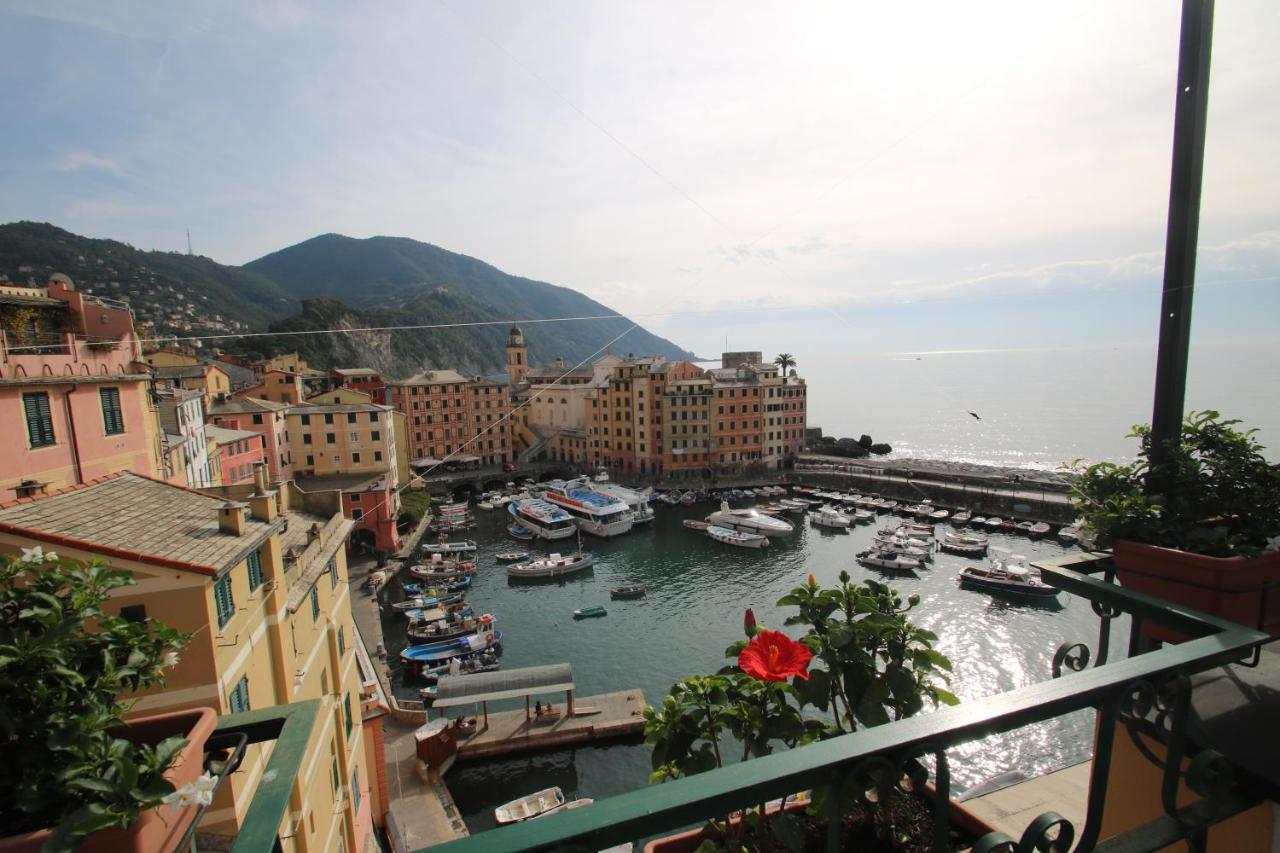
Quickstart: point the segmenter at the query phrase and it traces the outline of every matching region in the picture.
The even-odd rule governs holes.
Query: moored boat
[[[1045,522],[1037,522],[1031,526],[1027,532],[1031,538],[1038,539],[1043,537],[1051,532],[1051,525]]]
[[[511,502],[508,506],[508,510],[517,524],[531,532],[534,536],[547,540],[558,540],[574,536],[578,529],[575,519],[564,509],[541,499],[530,498]]]
[[[573,611],[573,618],[577,620],[589,618],[597,618],[607,616],[607,610],[602,606],[590,606]]]
[[[561,788],[557,786],[539,791],[496,807],[494,811],[495,821],[499,826],[523,821],[540,815],[565,804],[566,800]]]
[[[952,515],[951,522],[954,526],[963,526],[968,525],[972,518],[972,515],[970,511],[962,508]]]
[[[585,532],[602,537],[616,536],[630,531],[633,524],[633,513],[627,503],[612,495],[600,491],[586,477],[570,481],[554,480],[540,486],[542,499],[548,503],[560,508],[574,519],[578,527]]]
[[[509,552],[501,552],[495,555],[495,559],[500,563],[512,563],[527,559],[530,553],[526,551],[511,551]]]
[[[500,644],[502,635],[501,631],[492,631],[484,633],[475,633],[446,641],[406,647],[400,654],[402,663],[419,672],[424,666],[483,651],[493,648]]]
[[[1072,525],[1060,529],[1057,534],[1057,538],[1060,544],[1065,546],[1069,546],[1077,544],[1079,540],[1079,531],[1077,527]]]
[[[537,559],[527,563],[517,563],[507,567],[508,577],[518,579],[559,577],[588,569],[593,566],[594,558],[592,554],[580,551],[566,555],[552,553],[549,557]]]
[[[521,541],[532,541],[535,537],[533,532],[527,528],[521,525],[513,523],[507,527],[508,534],[514,538]]]
[[[722,503],[720,509],[707,517],[705,521],[716,526],[766,536],[779,536],[789,534],[794,531],[793,525],[782,519],[770,517],[752,508],[744,509],[731,509],[727,503]]]
[[[709,522],[693,519],[686,519],[682,521],[684,527],[700,531],[705,531],[710,526]]]
[[[850,527],[853,519],[843,513],[836,510],[829,506],[825,506],[811,513],[809,517],[811,523],[821,527],[843,529]]]
[[[957,580],[961,587],[968,587],[1000,595],[1040,600],[1056,599],[1058,589],[1044,583],[1036,572],[1026,564],[1026,556],[1012,554],[1005,557],[993,558],[987,567],[968,566],[961,570]]]
[[[985,521],[985,526],[990,530],[1000,530],[1004,523],[1003,519],[997,516],[987,517]]]
[[[883,569],[891,571],[898,571],[909,572],[919,568],[923,565],[919,560],[904,556],[894,551],[888,550],[870,550],[859,553],[858,562],[864,566]]]
[[[714,525],[708,525],[705,529],[706,535],[716,541],[738,547],[757,549],[767,547],[770,539],[765,535],[740,531]]]
[[[420,626],[407,629],[406,636],[410,644],[428,644],[451,640],[479,632],[483,633],[492,630],[495,621],[491,614],[484,614],[479,617],[469,616],[456,619],[437,620]]]
[[[471,540],[465,540],[456,542],[441,542],[433,544],[423,545],[422,550],[428,554],[440,554],[444,555],[474,552],[477,548],[476,542]]]
[[[610,593],[611,598],[616,599],[627,599],[638,598],[644,596],[647,588],[643,585],[629,585],[627,586],[620,586],[611,588]]]

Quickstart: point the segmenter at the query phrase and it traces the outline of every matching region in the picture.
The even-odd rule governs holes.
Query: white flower
[[[174,810],[193,805],[208,805],[212,802],[214,789],[217,783],[217,779],[209,774],[204,774],[188,784],[184,785],[162,799],[163,803],[170,805]]]
[[[45,553],[44,558],[44,562],[56,562],[58,559],[58,555],[54,552],[50,551]]]
[[[22,549],[21,561],[25,562],[37,563],[43,561],[45,557],[42,547],[38,545],[32,548],[26,548]]]
[[[170,650],[165,653],[161,660],[161,668],[171,668],[177,665],[180,659],[177,651]]]

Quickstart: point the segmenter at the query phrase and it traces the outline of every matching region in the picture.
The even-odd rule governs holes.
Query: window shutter
[[[55,437],[53,431],[49,395],[45,392],[23,394],[24,408],[32,447],[40,447],[55,444]]]

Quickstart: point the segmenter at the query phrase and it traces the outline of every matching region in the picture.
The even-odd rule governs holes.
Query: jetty
[[[432,707],[443,717],[447,709],[479,705],[480,715],[473,732],[457,739],[457,760],[489,758],[536,750],[558,748],[592,742],[638,737],[643,733],[645,700],[639,688],[575,699],[571,665],[567,662],[498,672],[441,677]],[[524,708],[490,713],[488,702],[509,699],[524,699]],[[564,693],[564,701],[558,705],[540,700],[531,708],[530,697]]]

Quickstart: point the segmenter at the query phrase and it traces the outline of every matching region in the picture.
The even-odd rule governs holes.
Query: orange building
[[[482,377],[467,378],[452,370],[423,371],[408,379],[388,383],[391,405],[406,416],[406,431],[410,464],[420,468],[446,458],[456,461],[493,465],[511,462],[513,453],[511,424],[506,420],[510,398],[507,386]]]

